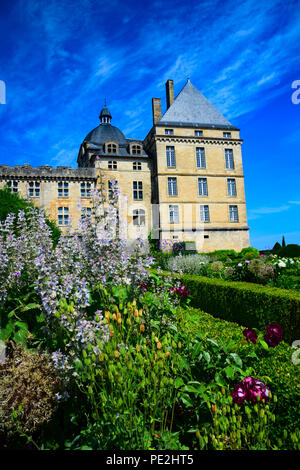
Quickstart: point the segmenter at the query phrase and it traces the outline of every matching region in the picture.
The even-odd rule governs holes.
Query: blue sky
[[[300,104],[292,104],[292,82],[300,79],[300,4],[298,0],[271,1],[243,0],[182,1],[174,0],[155,1],[113,0],[105,1],[77,0],[2,0],[0,6],[0,40],[1,44],[0,79],[6,83],[6,104],[0,104],[0,164],[18,165],[28,163],[34,166],[49,164],[75,167],[79,147],[86,134],[99,124],[98,116],[105,96],[115,124],[127,137],[143,139],[152,126],[151,97],[160,97],[165,110],[165,81],[170,78],[174,80],[175,94],[179,92],[189,76],[193,84],[235,125],[242,129],[246,197],[251,244],[261,249],[270,247],[285,234],[286,243],[300,243],[300,191],[299,186]]]

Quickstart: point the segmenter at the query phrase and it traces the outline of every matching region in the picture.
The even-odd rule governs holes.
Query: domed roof
[[[84,141],[90,142],[96,144],[103,144],[108,141],[113,141],[119,144],[126,144],[126,139],[123,133],[116,127],[109,124],[101,124],[91,131],[86,137]]]
[[[106,99],[105,101],[104,108],[101,110],[99,118],[100,118],[101,124],[90,132],[86,137],[84,141],[92,143],[97,145],[101,144],[102,145],[108,141],[113,141],[119,144],[126,144],[127,141],[123,133],[116,127],[111,125],[111,119],[112,117],[110,112],[106,105]]]

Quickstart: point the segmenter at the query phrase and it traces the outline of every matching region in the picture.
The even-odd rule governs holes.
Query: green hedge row
[[[185,285],[190,292],[191,306],[198,308],[216,317],[235,322],[248,327],[254,327],[264,330],[267,323],[276,322],[280,323],[284,331],[284,340],[289,343],[300,339],[300,293],[293,291],[243,282],[232,282],[204,277],[189,275],[172,275],[176,278],[179,278],[182,285]],[[163,272],[162,275],[170,278],[170,273]]]

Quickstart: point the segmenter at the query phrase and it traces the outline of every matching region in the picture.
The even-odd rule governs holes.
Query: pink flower
[[[243,265],[240,263],[238,263],[238,267],[241,267]]]
[[[245,260],[245,263],[248,264],[251,262],[249,260]]]

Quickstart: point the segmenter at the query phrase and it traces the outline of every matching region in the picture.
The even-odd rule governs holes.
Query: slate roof
[[[87,135],[84,141],[89,142],[95,144],[103,144],[108,141],[113,141],[119,144],[125,144],[127,140],[122,132],[116,127],[109,124],[100,124]]]
[[[158,124],[171,125],[192,125],[196,127],[206,126],[209,127],[234,128],[230,122],[212,105],[192,83],[188,80],[186,84],[158,123]]]

